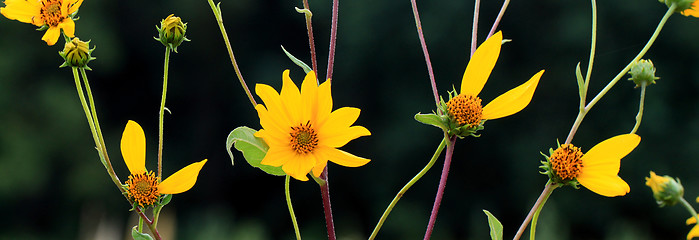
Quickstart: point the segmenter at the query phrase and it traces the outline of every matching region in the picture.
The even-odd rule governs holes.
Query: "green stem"
[[[80,83],[80,78],[77,67],[73,67],[72,69],[76,87],[78,94],[80,100],[85,114],[95,143],[95,145],[99,151],[101,146],[99,138],[96,131],[92,115],[89,109],[82,86],[81,81]],[[102,163],[107,167],[105,162]]]
[[[290,176],[286,174],[285,183],[285,192],[286,200],[290,215],[294,228],[297,240],[301,240],[300,230],[299,229],[295,214],[293,208],[290,195],[290,186],[289,188],[290,182]]]
[[[168,74],[169,63],[170,53],[170,48],[165,48],[164,68],[163,79],[163,90],[161,98],[161,102],[159,114],[159,134],[158,157],[158,170],[157,175],[160,183],[162,177],[162,159],[163,143],[164,121],[164,116],[166,97],[167,92]]]
[[[570,131],[565,143],[568,144],[571,142],[580,124],[587,112],[612,88],[630,69],[633,63],[641,59],[647,52],[653,44],[657,38],[660,32],[669,18],[674,12],[677,7],[676,4],[672,4],[659,23],[649,40],[641,51],[637,55],[634,59],[629,62],[626,67],[619,72],[586,106],[582,109],[580,109],[578,116]]]
[[[138,227],[138,231],[139,233],[143,233],[143,227],[144,219],[140,217],[139,218]]]
[[[591,41],[590,54],[589,58],[588,67],[584,83],[584,89],[582,99],[583,105],[586,100],[587,90],[589,87],[589,83],[595,55],[597,32],[597,17],[596,0],[591,0],[592,16],[592,20]]]
[[[240,83],[241,84],[253,107],[254,108],[257,104],[252,95],[243,78],[232,50],[231,44],[223,24],[222,15],[219,7],[214,4],[212,0],[207,0],[214,14],[219,27],[226,46],[227,48],[230,59]]]
[[[440,144],[430,160],[425,167],[406,184],[396,195],[384,212],[380,219],[369,238],[369,240],[373,240],[376,236],[381,228],[386,219],[394,207],[401,198],[410,188],[414,184],[423,176],[427,173],[434,164],[437,159],[440,155],[447,143],[447,138],[444,138]]]
[[[535,228],[539,213],[543,207],[549,197],[555,188],[560,186],[557,184],[553,183],[549,180],[546,184],[544,189],[541,194],[521,225],[516,234],[513,240],[517,240],[520,239],[523,233],[530,221],[534,218],[530,232],[530,237],[532,240],[535,233]]]
[[[631,132],[633,134],[635,134],[637,131],[641,123],[644,107],[645,96],[646,90],[646,84],[642,84],[641,89],[639,105],[639,110],[636,117],[636,123],[634,127]]]
[[[681,196],[680,201],[682,204],[690,213],[697,221],[697,224],[699,224],[699,217],[697,214],[697,213],[693,207],[682,197]]]

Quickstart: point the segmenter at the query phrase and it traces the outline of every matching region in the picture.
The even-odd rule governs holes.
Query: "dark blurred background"
[[[167,239],[294,239],[293,229],[284,199],[284,178],[271,176],[249,166],[238,152],[233,167],[224,147],[227,134],[239,125],[260,128],[256,115],[235,76],[214,18],[207,1],[87,1],[81,6],[75,34],[96,47],[89,75],[108,149],[116,171],[122,180],[129,175],[119,152],[120,137],[127,120],[139,121],[147,134],[147,168],[156,169],[157,119],[161,91],[164,46],[153,39],[160,20],[172,12],[188,23],[187,41],[171,59],[167,106],[172,112],[165,120],[164,176],[168,175],[194,161],[209,159],[193,189],[175,196],[162,215],[160,230]],[[0,18],[0,187],[0,239],[127,239],[136,219],[98,159],[69,68],[58,69],[63,40],[50,47],[40,40],[43,32],[34,31],[35,26]],[[538,173],[542,153],[566,138],[577,112],[578,98],[574,70],[579,61],[585,70],[589,53],[591,12],[589,1],[512,1],[499,28],[513,41],[505,45],[493,72],[480,96],[485,103],[523,82],[541,69],[547,69],[530,105],[517,115],[487,122],[480,138],[459,139],[433,239],[489,239],[487,220],[481,209],[488,209],[504,223],[506,240],[512,237],[543,188],[547,177]],[[351,169],[329,164],[332,202],[338,239],[366,239],[395,193],[427,163],[442,136],[438,129],[413,121],[413,114],[435,110],[432,93],[409,1],[341,0],[333,88],[334,107],[361,107],[362,113],[356,124],[369,128],[373,136],[356,139],[341,149],[373,160],[365,166]],[[540,239],[683,239],[691,227],[683,224],[689,214],[679,206],[658,208],[643,180],[650,170],[681,178],[691,203],[699,193],[699,120],[698,31],[699,19],[674,14],[647,55],[658,69],[659,83],[648,88],[639,147],[623,160],[619,175],[629,183],[632,191],[624,197],[606,198],[585,189],[564,188],[556,190],[542,212],[537,232]],[[288,69],[298,85],[305,74],[282,53],[280,45],[310,64],[304,18],[292,8],[302,6],[301,1],[238,0],[221,2],[224,19],[240,68],[251,89],[259,82],[281,89],[281,71]],[[667,8],[656,1],[599,1],[598,46],[589,95],[594,96],[644,45]],[[473,7],[472,1],[419,1],[419,8],[440,94],[459,86],[468,58]],[[604,139],[632,130],[638,106],[639,89],[624,79],[589,113],[573,141],[585,151]],[[431,171],[402,198],[380,232],[378,239],[422,239],[436,191],[443,161],[441,156]],[[292,196],[303,239],[326,239],[320,191],[314,182],[292,181]],[[321,72],[325,76],[328,49],[331,1],[310,1]],[[482,1],[479,42],[484,39],[502,3],[498,1]]]

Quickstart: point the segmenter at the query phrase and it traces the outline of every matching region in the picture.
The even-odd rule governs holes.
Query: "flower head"
[[[161,182],[152,171],[148,171],[145,166],[145,135],[143,130],[139,124],[133,121],[128,121],[123,133],[120,147],[125,162],[131,174],[126,182],[127,188],[127,194],[129,198],[142,207],[152,206],[162,194],[176,194],[184,192],[192,188],[196,181],[200,170],[207,161],[206,159],[199,162],[193,163],[179,170]]]
[[[622,179],[618,175],[621,159],[632,151],[640,142],[640,136],[633,134],[625,134],[610,138],[596,145],[586,153],[571,144],[565,144],[561,145],[555,150],[550,150],[550,154],[543,163],[544,174],[547,174],[553,182],[564,185],[572,185],[576,187],[578,183],[598,194],[609,197],[620,196],[624,195],[630,191],[629,185]]]
[[[0,13],[9,19],[26,23],[30,23],[40,27],[48,26],[48,29],[42,38],[48,45],[54,45],[60,36],[61,29],[69,37],[74,37],[75,28],[75,24],[71,15],[75,13],[84,0],[4,0],[6,6],[0,9]]]
[[[656,83],[655,80],[660,79],[654,75],[656,70],[651,60],[641,59],[641,60],[634,62],[631,66],[629,73],[632,77],[628,79],[635,83],[637,87],[647,86]]]
[[[173,15],[175,14],[171,14],[163,20],[161,20],[160,27],[156,26],[159,36],[156,40],[160,41],[164,45],[172,51],[177,52],[177,47],[184,41],[189,41],[185,35],[187,28],[187,24],[182,22],[181,18]]]
[[[257,84],[255,90],[264,103],[256,106],[262,129],[254,134],[263,139],[269,145],[269,149],[261,163],[265,165],[280,166],[285,173],[299,180],[306,181],[309,172],[318,177],[326,166],[328,161],[347,167],[356,167],[364,165],[371,160],[359,157],[338,149],[352,140],[362,136],[367,136],[371,133],[363,126],[350,126],[359,118],[360,108],[345,107],[332,111],[333,104],[330,81],[326,81],[318,87],[315,73],[311,71],[305,76],[300,90],[293,82],[289,76],[289,70],[285,70],[282,77],[283,83],[280,94],[270,86],[263,84]]]
[[[450,93],[450,100],[441,106],[443,112],[448,113],[453,123],[451,128],[460,129],[453,133],[461,136],[466,135],[471,135],[481,128],[483,121],[505,117],[517,113],[528,105],[532,97],[544,70],[540,71],[533,76],[525,83],[499,96],[485,106],[481,105],[481,100],[478,95],[487,81],[489,76],[492,71],[499,56],[502,42],[502,32],[497,32],[477,48],[469,62],[464,73],[459,93],[455,93],[453,97]]]
[[[66,66],[90,69],[87,65],[88,62],[95,59],[91,54],[94,49],[89,48],[89,41],[85,42],[80,40],[79,38],[75,37],[70,41],[65,44],[63,51],[59,52],[59,54],[65,61],[61,66],[62,68]]]
[[[663,176],[658,176],[652,170],[650,173],[650,177],[646,177],[646,185],[652,189],[653,195],[657,202],[660,207],[669,206],[675,205],[683,197],[684,189],[682,185],[680,184],[679,179],[676,180],[667,175]]]

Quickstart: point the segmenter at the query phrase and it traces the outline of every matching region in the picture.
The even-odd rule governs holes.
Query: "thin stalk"
[[[639,105],[639,110],[636,117],[636,123],[634,127],[631,132],[633,134],[635,134],[640,126],[643,114],[644,107],[644,103],[646,90],[646,84],[642,84],[641,89]]]
[[[430,160],[424,168],[416,175],[398,192],[384,212],[380,219],[369,238],[369,240],[373,240],[377,235],[383,224],[394,207],[401,198],[408,190],[408,189],[424,176],[431,168],[434,164],[446,145],[447,141],[447,138],[444,138],[441,142],[437,149]]]
[[[158,171],[157,173],[159,183],[162,178],[162,158],[163,144],[164,122],[164,116],[166,97],[167,91],[168,75],[170,52],[170,48],[165,48],[164,66],[163,79],[163,89],[161,99],[161,103],[159,113],[159,134],[158,157]]]
[[[326,76],[326,80],[332,82],[332,78],[334,62],[335,55],[336,41],[337,34],[338,16],[338,12],[339,0],[333,0],[333,4],[331,22],[330,42],[329,45],[328,62]]]
[[[495,32],[509,4],[510,0],[505,0],[495,20],[487,37],[491,37]]]
[[[535,214],[538,219],[538,214],[541,210],[546,201],[552,192],[556,188],[560,185],[553,183],[549,180],[546,184],[544,189],[525,219],[522,223],[515,236],[512,240],[519,240],[527,226],[534,216]],[[531,225],[535,228],[535,222]],[[530,231],[534,231],[534,228],[533,229]]]
[[[336,240],[336,236],[334,226],[331,203],[330,198],[329,191],[328,170],[327,166],[323,171],[320,176],[321,182],[319,182],[320,186],[323,204],[325,216],[327,233],[328,233],[328,240]]]
[[[424,35],[422,29],[421,22],[420,20],[416,3],[416,0],[411,0],[411,3],[415,21],[418,35],[422,48],[426,63],[428,72],[430,79],[432,89],[436,105],[439,104],[439,97],[437,88],[434,74],[431,62],[425,41]]]
[[[697,224],[699,224],[699,216],[698,216],[696,211],[695,210],[684,198],[685,197],[681,197],[680,200],[680,201],[682,204],[690,213],[697,221]]]
[[[568,144],[571,142],[578,128],[586,113],[611,89],[630,69],[633,64],[637,61],[641,59],[650,48],[657,38],[657,37],[668,19],[674,12],[677,7],[676,4],[672,4],[659,23],[649,40],[644,47],[631,62],[615,76],[583,109],[580,109],[578,116],[570,131],[565,143]]]
[[[257,104],[251,92],[247,86],[244,80],[239,68],[232,50],[231,44],[223,24],[222,15],[220,9],[214,4],[212,0],[207,0],[215,16],[217,22],[219,26],[223,39],[227,48],[230,59],[240,83],[249,99],[254,109]]]
[[[299,228],[293,208],[290,195],[290,176],[286,174],[285,183],[285,193],[287,205],[289,210],[291,219],[293,224],[297,240],[301,240],[301,237]]]
[[[78,96],[80,100],[90,128],[93,138],[95,145],[99,150],[100,145],[101,146],[99,138],[96,131],[93,119],[86,100],[84,94],[77,67],[73,67],[72,69],[75,82],[76,88],[78,92]],[[103,163],[106,168],[106,164],[104,161]]]
[[[440,182],[435,199],[432,210],[427,229],[424,238],[426,240],[430,239],[434,226],[439,208],[440,207],[446,183],[451,161],[453,155],[454,147],[456,140],[456,136],[449,137],[449,141],[446,147],[445,161],[440,180]]]
[[[584,88],[582,100],[584,104],[585,100],[586,102],[587,89],[589,89],[589,83],[593,66],[596,49],[597,27],[597,17],[596,0],[591,0],[592,16],[592,20],[591,41],[590,54],[589,58],[588,67],[584,83]]]
[[[477,30],[478,26],[479,14],[480,0],[475,0],[474,9],[473,19],[471,44],[471,48],[470,55],[468,56],[472,56],[475,52],[477,48]]]
[[[139,216],[139,222],[142,220],[149,229],[153,235],[153,237],[157,240],[161,240],[162,238],[159,233],[157,229],[153,224],[154,223],[150,220],[148,218],[139,207],[135,207],[135,210]],[[140,226],[139,228],[139,232],[143,232],[140,230],[141,228]]]
[[[318,75],[317,56],[314,39],[311,16],[310,14],[304,14],[306,22],[309,44],[311,58],[312,66],[313,71]],[[303,4],[304,8],[310,11],[309,3],[308,0],[303,0]],[[316,80],[319,86],[319,84],[318,79],[316,79]]]

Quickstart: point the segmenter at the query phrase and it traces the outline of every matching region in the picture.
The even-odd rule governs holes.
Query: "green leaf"
[[[161,207],[166,205],[170,202],[172,198],[172,194],[165,194],[161,200],[160,205]]]
[[[448,127],[437,114],[432,113],[430,114],[423,114],[419,113],[414,116],[415,120],[424,124],[431,125],[440,128],[445,131],[447,131]]]
[[[131,234],[133,239],[136,240],[153,240],[153,239],[149,234],[138,232],[137,227],[138,226],[134,226],[132,229],[132,233]]]
[[[282,46],[281,47],[284,52],[290,59],[290,60],[303,69],[305,73],[312,71],[312,69],[306,64],[302,61],[295,57],[290,53]]]
[[[492,240],[502,240],[503,238],[503,227],[499,220],[488,211],[487,210],[483,210],[484,212],[487,216],[490,229],[490,235]]]
[[[580,69],[580,63],[579,61],[576,67],[576,77],[579,90],[580,103],[580,107],[583,108],[585,103],[584,101],[585,101],[584,97],[586,92],[584,80]]]
[[[234,157],[230,147],[234,146],[238,151],[242,152],[245,159],[252,166],[258,168],[269,174],[277,176],[285,176],[285,174],[281,167],[275,167],[261,164],[262,159],[264,158],[269,148],[262,138],[255,137],[254,133],[258,131],[248,127],[243,126],[235,129],[229,133],[226,144],[226,147],[230,157],[232,165],[234,165]]]

